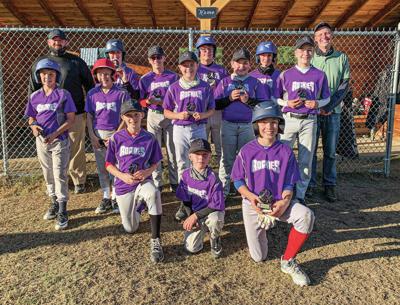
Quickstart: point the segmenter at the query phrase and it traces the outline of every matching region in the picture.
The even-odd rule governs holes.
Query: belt
[[[150,108],[150,112],[151,111],[158,114],[163,114],[164,113],[163,110],[159,110],[153,109]]]
[[[316,115],[314,114],[302,114],[290,112],[286,112],[287,115],[292,118],[301,119],[305,119],[312,118]]]

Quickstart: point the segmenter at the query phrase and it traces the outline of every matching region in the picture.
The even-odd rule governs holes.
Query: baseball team
[[[80,57],[67,52],[68,41],[65,33],[57,28],[48,34],[49,53],[38,58],[32,66],[28,102],[24,113],[35,138],[38,158],[42,169],[51,203],[43,218],[47,220],[55,219],[55,230],[62,230],[68,228],[68,172],[73,182],[75,194],[85,193],[86,174],[84,142],[87,129],[94,153],[103,198],[95,210],[97,214],[112,212],[120,215],[123,228],[127,233],[134,233],[139,227],[141,214],[148,211],[151,226],[150,259],[155,263],[163,262],[164,256],[161,242],[162,192],[164,186],[162,176],[162,142],[166,149],[170,190],[181,203],[174,217],[184,228],[183,245],[187,253],[196,253],[202,250],[205,234],[209,233],[212,257],[219,258],[222,254],[221,235],[224,223],[226,197],[239,193],[242,198],[242,212],[247,242],[251,258],[256,262],[266,261],[268,250],[267,232],[279,221],[292,224],[286,249],[281,258],[281,271],[290,275],[295,285],[306,286],[310,284],[309,277],[296,261],[296,256],[313,230],[315,216],[305,201],[314,195],[316,187],[316,148],[321,134],[323,149],[323,167],[322,182],[326,199],[333,203],[336,199],[336,165],[335,152],[339,134],[341,103],[349,88],[350,69],[347,55],[332,46],[333,31],[329,23],[321,22],[314,29],[314,37],[303,36],[296,41],[294,54],[297,64],[283,72],[276,68],[278,48],[272,41],[261,42],[256,49],[257,68],[251,72],[251,53],[243,47],[234,51],[231,60],[231,74],[222,66],[215,63],[217,44],[212,36],[201,36],[196,43],[197,52],[185,51],[178,56],[179,75],[165,68],[166,55],[161,46],[150,46],[147,56],[152,70],[141,77],[125,63],[126,52],[122,40],[112,39],[106,43],[105,58],[97,59],[91,71]],[[208,138],[213,143],[219,172],[214,172],[210,165],[212,150]],[[297,160],[292,150],[297,138]],[[141,126],[146,117],[146,129]]]

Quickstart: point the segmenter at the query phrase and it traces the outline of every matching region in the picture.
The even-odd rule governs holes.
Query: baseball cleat
[[[301,287],[310,285],[310,280],[306,273],[303,271],[294,258],[288,259],[290,260],[284,260],[282,256],[281,259],[281,271],[291,276],[294,283],[297,285],[301,286]]]
[[[211,253],[214,258],[218,258],[221,256],[222,252],[221,236],[220,238],[219,236],[215,238],[210,238],[211,252]]]
[[[63,230],[67,228],[68,226],[68,218],[67,213],[57,213],[57,218],[55,226],[56,231],[57,230]]]
[[[103,198],[101,202],[97,208],[96,207],[95,213],[98,214],[102,214],[107,212],[107,211],[112,209],[112,205],[111,200],[107,198]]]
[[[316,192],[316,187],[314,186],[308,186],[308,188],[306,192],[305,197],[309,199],[313,197]]]
[[[77,194],[81,194],[85,192],[85,185],[83,184],[77,184],[79,185],[75,185],[74,188],[74,193]]]
[[[52,202],[51,202],[49,207],[48,210],[43,217],[44,220],[51,220],[56,218],[57,213],[59,209],[59,205],[57,201],[57,197],[55,196],[52,197]]]
[[[117,202],[116,199],[112,199],[111,202],[112,209],[112,213],[116,214],[120,214],[119,207]]]
[[[160,238],[155,238],[157,239],[150,239],[150,258],[153,263],[155,263],[162,262],[164,259],[164,255],[163,250],[161,244]]]
[[[325,186],[325,193],[326,199],[330,202],[334,202],[338,199],[337,198],[335,190],[335,186],[331,185],[332,186]]]

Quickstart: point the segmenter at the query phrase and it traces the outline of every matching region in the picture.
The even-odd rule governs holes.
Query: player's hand
[[[179,112],[178,115],[178,119],[181,120],[188,120],[190,116],[190,114],[186,111],[182,111],[184,112]]]
[[[104,145],[107,149],[109,142],[109,138],[106,138],[104,139],[103,140]]]
[[[94,149],[99,149],[101,148],[100,139],[98,137],[95,136],[91,137],[91,139],[92,145]]]
[[[34,136],[37,137],[40,135],[41,131],[43,131],[43,128],[37,125],[31,125],[31,129]]]
[[[240,96],[240,101],[243,103],[247,103],[249,99],[249,96],[247,92],[245,90],[244,93],[243,92]]]
[[[183,224],[183,228],[187,231],[191,231],[193,228],[197,228],[198,226],[198,218],[196,214],[194,213],[187,218],[186,219]]]
[[[233,90],[229,96],[229,98],[231,101],[235,100],[240,99],[240,91],[242,90],[236,89],[234,90]]]
[[[195,120],[196,121],[200,121],[198,120],[204,119],[204,113],[196,112],[192,115]]]
[[[301,101],[298,97],[297,99],[289,100],[287,102],[288,107],[292,108],[296,108],[300,107],[303,103],[303,101]]]
[[[126,184],[131,185],[138,182],[133,176],[132,174],[128,173],[122,173],[119,178]]]
[[[278,218],[284,214],[290,203],[290,200],[288,199],[281,199],[283,200],[276,201],[272,206],[272,212],[268,213],[268,215],[273,216]]]
[[[261,205],[261,202],[259,198],[256,194],[252,193],[250,193],[247,197],[247,198],[250,202],[252,207],[256,210],[257,213],[262,213],[262,211],[259,207],[258,204],[260,203]]]
[[[320,109],[320,111],[319,115],[324,116],[328,116],[332,114],[332,112],[327,112],[326,110],[322,109]]]
[[[304,103],[307,108],[312,109],[317,109],[318,107],[318,102],[315,100],[306,100]]]
[[[133,177],[135,180],[142,181],[148,178],[152,173],[151,169],[146,169],[144,170],[140,170],[136,171],[133,175]]]
[[[52,133],[45,138],[45,143],[48,144],[52,144],[57,137],[57,134],[56,133]]]

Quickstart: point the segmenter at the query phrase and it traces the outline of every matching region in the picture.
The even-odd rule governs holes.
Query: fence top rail
[[[106,28],[98,27],[100,28],[80,27],[58,27],[66,32],[87,33],[103,32],[126,33],[149,33],[147,32],[162,34],[184,34],[182,33],[204,34],[208,33],[221,35],[228,34],[258,34],[281,35],[308,35],[313,34],[313,30],[295,29],[255,29],[251,30],[229,29],[224,29],[205,31],[189,28],[186,29],[172,28]],[[361,28],[357,29],[335,29],[335,33],[338,35],[376,35],[380,36],[395,35],[399,32],[395,29],[391,28]],[[48,32],[56,27],[19,27],[11,26],[9,27],[0,27],[0,32]]]

